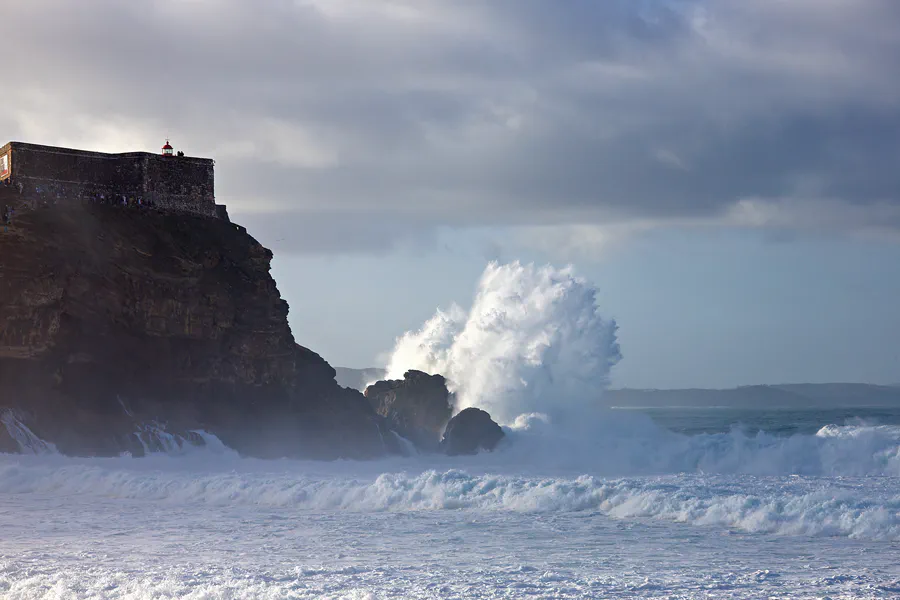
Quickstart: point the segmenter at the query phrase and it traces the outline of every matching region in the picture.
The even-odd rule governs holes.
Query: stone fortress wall
[[[0,147],[0,185],[12,186],[23,196],[49,204],[64,202],[88,202],[119,203],[151,207],[174,212],[190,212],[212,217],[224,217],[224,207],[216,207],[214,191],[214,160],[181,156],[166,156],[140,152],[112,154],[13,142]]]

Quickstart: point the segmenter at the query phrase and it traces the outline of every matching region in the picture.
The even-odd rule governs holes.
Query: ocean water
[[[617,410],[633,410],[649,416],[662,427],[686,434],[713,433],[723,433],[737,427],[751,434],[762,432],[775,435],[814,434],[822,428],[831,425],[887,425],[900,426],[900,407],[871,407],[859,406],[816,408],[760,408],[740,407],[717,407],[621,408]]]
[[[185,456],[158,456],[142,459],[78,459],[49,455],[0,457],[0,597],[11,600],[45,598],[599,598],[900,598],[900,440],[900,430],[875,427],[826,430],[818,435],[787,438],[770,446],[753,446],[729,433],[664,439],[676,463],[719,465],[718,473],[701,467],[665,470],[639,459],[630,465],[561,468],[536,460],[530,465],[508,447],[492,454],[460,459],[418,457],[359,463],[342,462],[256,461],[202,449]],[[803,449],[809,475],[792,474],[795,465],[768,461],[793,447]],[[853,464],[831,462],[837,453],[872,458]]]
[[[264,461],[241,458],[206,433],[209,446],[140,458],[87,459],[62,457],[20,428],[18,438],[29,455],[0,455],[0,599],[55,599],[514,598],[900,598],[900,430],[896,413],[874,414],[863,409],[843,411],[604,410],[595,406],[620,355],[613,323],[600,317],[591,285],[566,271],[512,264],[488,267],[469,312],[451,308],[398,340],[390,369],[418,368],[449,373],[461,406],[487,407],[506,427],[507,437],[495,452],[469,457],[416,456],[365,462]]]

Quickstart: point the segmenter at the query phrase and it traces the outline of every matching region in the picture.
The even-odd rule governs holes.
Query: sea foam
[[[278,509],[325,511],[390,512],[464,510],[533,513],[577,512],[602,514],[621,519],[645,518],[724,527],[755,533],[838,536],[900,541],[900,496],[890,480],[867,480],[864,487],[853,481],[838,482],[817,478],[748,478],[744,476],[682,475],[612,479],[590,476],[566,477],[495,474],[472,474],[459,470],[409,472],[354,472],[339,464],[328,477],[307,473],[301,463],[282,463],[280,471],[199,471],[157,462],[154,469],[133,469],[135,461],[81,462],[70,459],[48,463],[46,459],[31,458],[13,462],[7,457],[0,462],[0,488],[7,494],[140,501],[178,505],[245,506]]]

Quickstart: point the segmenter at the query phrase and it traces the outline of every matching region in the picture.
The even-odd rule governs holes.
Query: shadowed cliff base
[[[154,428],[199,442],[192,430],[208,430],[238,452],[258,457],[365,458],[383,455],[388,449],[383,440],[388,429],[360,393],[337,386],[334,371],[319,355],[296,344],[287,322],[288,307],[269,272],[272,255],[241,227],[221,219],[126,206],[63,203],[18,211],[0,231],[0,410],[65,454],[90,455],[141,454],[154,448],[139,434]],[[8,186],[0,186],[0,205],[22,202]],[[0,452],[11,446],[9,429],[0,428]]]

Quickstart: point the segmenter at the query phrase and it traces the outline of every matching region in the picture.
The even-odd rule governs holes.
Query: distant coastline
[[[822,384],[800,383],[776,385],[754,385],[725,389],[635,389],[631,388],[611,389],[603,394],[602,405],[612,408],[624,409],[671,408],[733,408],[737,407],[778,408],[826,407],[834,408],[849,407],[900,407],[900,385],[879,385],[855,383],[832,383]],[[386,370],[378,368],[359,369],[336,367],[338,385],[345,387],[362,390],[367,383],[384,378]]]

